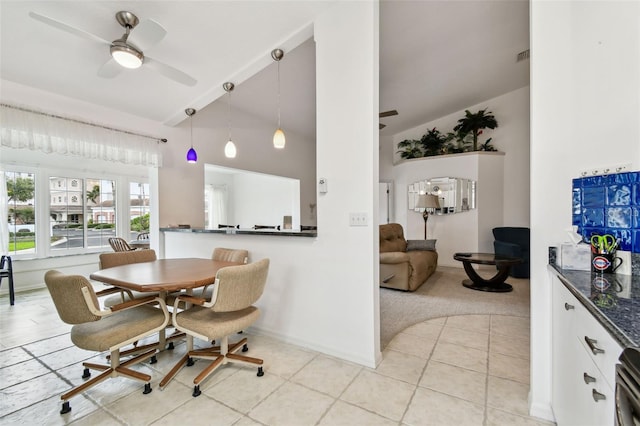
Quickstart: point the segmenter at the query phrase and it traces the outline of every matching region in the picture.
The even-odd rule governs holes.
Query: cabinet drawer
[[[575,325],[578,338],[590,357],[600,370],[608,384],[611,388],[615,388],[615,366],[622,351],[621,347],[601,324],[583,307],[583,309],[576,311],[577,315]]]
[[[565,424],[580,426],[602,426],[614,424],[615,399],[614,388],[609,385],[589,354],[577,341],[576,343],[579,349],[575,361],[574,376],[572,380],[573,386],[569,386],[566,390],[572,393],[570,399],[575,399],[572,405],[572,412],[567,422],[558,422],[561,426]]]
[[[586,308],[559,280],[555,279],[553,289],[555,321],[560,320],[554,326],[563,334],[576,336],[595,364],[599,368],[608,384],[614,389],[615,383],[615,366],[622,351],[621,347],[608,332]]]

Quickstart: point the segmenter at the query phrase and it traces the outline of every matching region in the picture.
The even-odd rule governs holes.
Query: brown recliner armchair
[[[405,240],[402,225],[395,223],[380,225],[379,237],[380,245],[380,286],[383,287],[408,291],[414,291],[418,288],[432,275],[436,268],[438,255],[435,249],[435,240]]]

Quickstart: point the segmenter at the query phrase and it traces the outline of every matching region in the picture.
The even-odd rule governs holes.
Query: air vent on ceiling
[[[530,50],[528,49],[517,54],[517,61],[515,62],[519,62],[524,60],[529,59],[530,55]]]

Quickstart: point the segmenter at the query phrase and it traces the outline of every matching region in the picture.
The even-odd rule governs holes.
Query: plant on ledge
[[[435,128],[428,130],[428,132],[421,137],[420,142],[422,145],[424,153],[424,156],[431,156],[440,155],[447,152],[447,144],[449,140],[448,136],[443,134]]]
[[[459,153],[475,151],[497,151],[491,144],[492,138],[489,138],[483,143],[478,146],[478,138],[483,132],[484,128],[493,129],[498,127],[497,121],[491,112],[487,112],[486,108],[475,113],[465,110],[465,116],[459,119],[457,125],[453,128],[453,132],[443,134],[436,128],[429,129],[419,140],[404,140],[398,143],[398,152],[403,159],[419,158],[438,155]]]
[[[487,108],[480,110],[474,114],[467,110],[465,110],[465,117],[458,120],[458,124],[453,129],[454,131],[464,136],[471,134],[473,137],[473,151],[478,151],[478,137],[485,128],[494,129],[499,126],[495,118],[491,112],[485,113]],[[489,143],[490,139],[486,142]]]
[[[421,142],[417,140],[404,140],[398,143],[398,151],[403,159],[408,159],[424,157],[424,154]]]

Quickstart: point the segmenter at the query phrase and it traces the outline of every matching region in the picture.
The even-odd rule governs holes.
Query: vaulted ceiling
[[[314,45],[311,39],[313,18],[334,5],[334,1],[90,1],[4,1],[0,3],[0,75],[2,79],[118,110],[170,125],[176,124],[185,118],[184,109],[190,106],[200,110],[213,102],[226,102],[222,85],[226,81],[236,82],[236,88],[232,95],[234,111],[246,114],[247,120],[274,120],[276,84],[276,66],[269,53],[278,46],[286,51],[281,63],[282,117],[297,117],[289,122],[297,133],[315,135]],[[528,2],[521,0],[494,1],[474,0],[470,1],[380,1],[380,110],[397,109],[400,115],[381,120],[388,126],[380,133],[391,135],[529,84],[528,61],[516,63],[516,55],[529,47],[528,32]],[[98,69],[110,59],[108,44],[81,37],[29,17],[32,12],[92,34],[109,43],[125,33],[114,17],[119,10],[133,11],[142,22],[150,18],[166,29],[167,34],[160,42],[144,51],[145,55],[178,69],[197,80],[196,85],[190,86],[173,81],[145,64],[139,70],[125,70],[112,78],[98,77]],[[220,116],[213,125],[226,126],[226,119]]]

